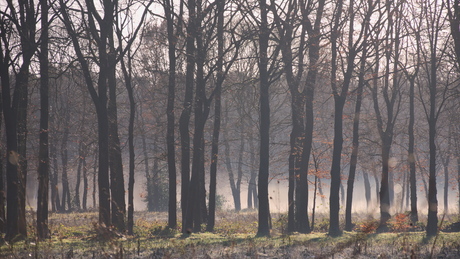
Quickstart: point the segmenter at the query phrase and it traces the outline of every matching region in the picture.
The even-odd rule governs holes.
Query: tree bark
[[[177,196],[176,191],[177,187],[176,182],[177,175],[176,177],[175,132],[174,130],[175,126],[175,114],[174,109],[176,80],[175,82],[176,74],[176,47],[177,41],[174,32],[174,8],[172,4],[169,0],[165,0],[164,8],[167,25],[168,43],[169,72],[168,83],[168,95],[166,112],[167,116],[167,158],[169,178],[169,193],[168,216],[168,228],[174,229],[177,225],[177,214],[176,210]]]
[[[190,181],[190,133],[189,128],[190,120],[190,116],[192,109],[194,81],[195,65],[195,54],[196,14],[196,4],[195,0],[187,0],[188,15],[189,17],[186,32],[187,32],[186,43],[186,71],[185,94],[182,112],[179,121],[179,130],[181,142],[181,198],[182,220],[182,232],[186,234],[191,232],[193,227],[190,221],[187,217],[188,200]]]
[[[207,231],[211,232],[214,231],[216,207],[217,168],[219,145],[219,138],[221,123],[221,102],[222,86],[224,79],[223,63],[224,55],[224,13],[225,1],[218,1],[217,14],[218,18],[217,25],[218,53],[217,68],[217,83],[215,91],[214,126],[212,140],[210,173],[209,196],[209,211],[207,227]]]
[[[38,178],[39,184],[37,202],[37,233],[38,239],[42,240],[50,237],[49,227],[48,227],[49,179],[49,161],[49,140],[48,136],[49,124],[49,90],[48,49],[48,27],[48,4],[47,0],[40,0],[41,12],[41,26],[42,28],[39,61],[40,59],[40,121],[39,144],[39,153]],[[1,181],[0,184],[4,184]]]
[[[269,166],[269,150],[270,146],[269,142],[270,120],[269,87],[268,60],[268,49],[269,33],[267,15],[268,11],[268,7],[265,0],[259,0],[260,16],[261,18],[259,28],[259,70],[260,92],[260,154],[258,184],[258,198],[259,202],[258,227],[257,236],[270,236],[270,227],[269,220],[270,216],[268,190]]]

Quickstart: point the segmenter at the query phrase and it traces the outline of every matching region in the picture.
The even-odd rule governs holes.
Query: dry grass
[[[215,233],[195,233],[183,238],[178,229],[172,230],[166,228],[166,213],[137,212],[135,216],[136,221],[135,234],[131,236],[122,235],[97,224],[97,213],[53,214],[50,219],[50,225],[52,236],[50,240],[39,242],[32,237],[33,228],[30,227],[31,239],[11,244],[3,243],[0,247],[0,258],[378,258],[430,258],[431,254],[438,258],[460,258],[460,233],[440,233],[434,246],[435,238],[428,239],[423,231],[410,231],[404,216],[399,215],[393,219],[395,233],[375,234],[375,220],[367,219],[357,223],[356,231],[344,233],[341,237],[331,238],[324,231],[314,232],[310,234],[286,233],[286,215],[273,215],[273,223],[272,238],[256,238],[257,224],[257,214],[253,212],[243,212],[239,213],[223,212],[217,214]]]

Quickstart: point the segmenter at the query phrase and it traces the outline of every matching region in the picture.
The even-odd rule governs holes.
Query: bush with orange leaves
[[[389,228],[394,232],[405,232],[409,230],[412,226],[409,215],[405,213],[397,213],[388,223]]]

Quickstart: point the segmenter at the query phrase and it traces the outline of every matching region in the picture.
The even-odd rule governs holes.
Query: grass
[[[399,230],[391,233],[375,234],[372,228],[375,221],[367,220],[359,223],[356,231],[344,232],[342,236],[334,238],[328,236],[320,227],[318,232],[307,234],[287,234],[285,230],[286,224],[285,215],[274,215],[272,236],[268,238],[255,237],[257,230],[257,214],[253,212],[230,213],[232,212],[219,213],[215,233],[194,233],[187,237],[183,237],[178,229],[174,230],[166,228],[166,214],[160,213],[137,212],[136,217],[135,235],[131,236],[124,235],[102,228],[97,224],[97,213],[89,213],[53,214],[50,219],[51,239],[39,242],[33,236],[33,226],[29,227],[31,234],[28,240],[9,244],[4,242],[0,247],[0,258],[195,258],[199,257],[210,258],[324,258],[416,258],[460,258],[460,232],[441,233],[435,238],[427,238],[424,231],[410,231],[403,225],[404,217],[394,217],[399,221],[394,224]]]

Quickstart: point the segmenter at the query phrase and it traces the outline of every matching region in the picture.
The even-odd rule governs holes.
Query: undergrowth
[[[421,258],[433,256],[444,258],[460,258],[460,234],[456,232],[447,233],[441,232],[435,239],[426,237],[425,233],[412,225],[405,214],[396,214],[389,223],[391,232],[379,234],[374,233],[379,221],[364,217],[355,223],[355,229],[351,232],[345,232],[339,237],[328,237],[325,218],[318,218],[315,224],[315,231],[309,234],[287,233],[287,216],[283,214],[273,214],[271,237],[255,237],[257,230],[257,212],[243,212],[239,213],[227,212],[218,214],[214,233],[193,233],[184,237],[180,231],[181,225],[174,229],[168,229],[165,213],[156,213],[138,212],[136,216],[134,235],[129,236],[98,224],[96,213],[53,214],[50,219],[51,238],[44,241],[36,240],[33,224],[29,224],[29,239],[13,243],[3,242],[0,246],[0,258],[194,258],[198,257],[215,258],[259,258],[263,257],[292,258],[306,257],[325,258],[337,256],[341,258]]]

